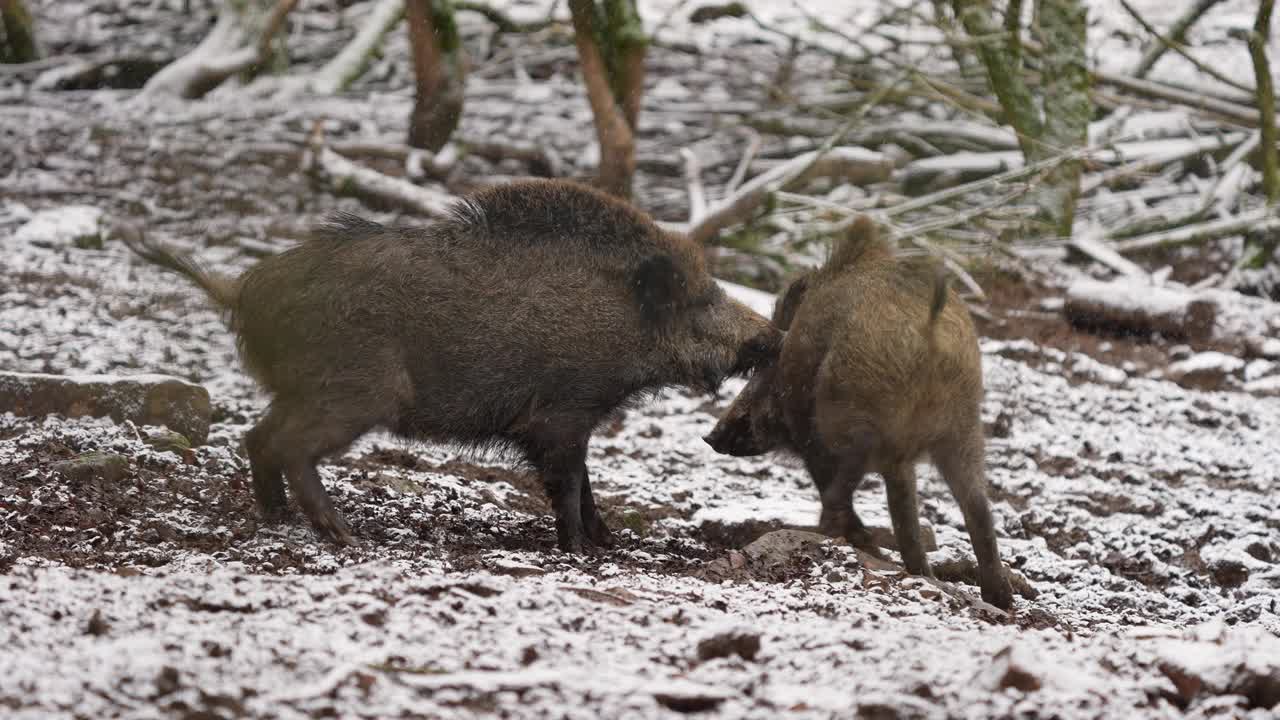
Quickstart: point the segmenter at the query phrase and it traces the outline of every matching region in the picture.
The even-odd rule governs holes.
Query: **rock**
[[[1229,589],[1238,587],[1246,582],[1249,576],[1249,570],[1243,563],[1236,560],[1224,559],[1213,562],[1209,567],[1209,570],[1215,582],[1222,587]]]
[[[944,582],[963,583],[975,586],[979,585],[977,562],[971,555],[948,551],[928,558],[935,578]],[[1023,575],[1006,566],[1006,572],[1013,590],[1024,599],[1033,600],[1038,597],[1038,592]]]
[[[992,666],[985,675],[990,689],[996,691],[1013,688],[1025,693],[1039,690],[1044,685],[1039,659],[1033,656],[1029,650],[1021,646],[1008,646],[995,655]]]
[[[509,575],[515,577],[525,577],[543,575],[547,573],[547,570],[538,566],[507,559],[500,558],[491,562],[489,570],[495,574]]]
[[[685,680],[671,679],[654,685],[651,689],[654,699],[663,706],[674,711],[684,713],[695,713],[713,710],[730,697],[730,693],[722,689]]]
[[[892,550],[899,551],[898,544],[891,528],[879,526],[868,526],[868,530],[876,546]],[[920,539],[924,551],[931,552],[938,549],[935,531],[929,523],[923,520],[920,524]]]
[[[1154,650],[1159,670],[1172,683],[1180,701],[1185,705],[1203,696],[1237,695],[1245,697],[1249,709],[1270,709],[1280,703],[1280,640],[1252,627],[1230,628],[1214,623],[1190,630],[1185,638],[1157,640]]]
[[[1267,563],[1273,563],[1273,555],[1271,549],[1266,545],[1261,542],[1255,541],[1244,548],[1245,552],[1255,559]]]
[[[105,232],[102,211],[95,207],[74,205],[37,212],[33,217],[16,231],[12,237],[13,242],[54,249],[71,248],[102,249]]]
[[[730,629],[713,634],[697,643],[697,656],[700,661],[705,661],[737,655],[745,660],[750,661],[754,660],[761,647],[760,633],[746,629]]]
[[[821,547],[832,539],[822,534],[798,530],[782,529],[767,533],[745,547],[743,551],[753,569],[779,569],[792,565],[798,560],[805,558],[815,561],[821,557]]]
[[[119,454],[100,452],[86,452],[74,458],[54,463],[49,468],[69,480],[80,482],[98,479],[111,483],[117,482],[128,476],[129,462],[127,458]]]
[[[148,433],[144,440],[146,444],[162,452],[167,451],[182,456],[191,449],[191,442],[182,434],[168,429],[161,428]]]
[[[747,13],[745,6],[739,2],[730,2],[721,4],[709,4],[698,7],[688,16],[691,24],[700,24],[708,22],[724,17],[744,17]]]
[[[110,631],[110,626],[102,616],[100,609],[95,609],[86,626],[86,634],[96,637],[100,637],[105,635]]]
[[[8,411],[20,416],[37,416],[59,414],[69,417],[109,417],[117,422],[131,421],[137,425],[161,425],[181,434],[194,445],[206,443],[211,415],[210,395],[203,387],[175,377],[153,374],[126,376],[95,375],[75,376],[27,373],[0,372],[0,412]]]
[[[1245,366],[1245,360],[1216,351],[1205,351],[1171,364],[1166,371],[1166,377],[1185,386],[1215,388],[1223,384],[1228,376],[1232,376]]]

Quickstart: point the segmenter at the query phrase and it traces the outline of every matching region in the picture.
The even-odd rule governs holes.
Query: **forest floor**
[[[299,238],[324,211],[345,209],[396,222],[397,212],[329,195],[298,168],[299,146],[279,147],[323,119],[330,137],[399,142],[411,102],[400,32],[371,72],[341,98],[175,101],[139,109],[130,89],[42,89],[33,76],[0,76],[0,368],[27,372],[177,375],[208,387],[214,412],[208,443],[183,453],[154,449],[136,428],[103,420],[0,416],[0,710],[8,717],[664,717],[697,711],[715,717],[1272,717],[1280,692],[1280,403],[1263,393],[1222,392],[1223,379],[1166,380],[1170,365],[1206,348],[1078,332],[1048,312],[1062,291],[992,270],[977,274],[989,294],[982,321],[990,488],[1004,560],[1035,589],[1007,615],[981,604],[963,569],[971,554],[959,510],[932,469],[921,466],[921,510],[938,543],[930,558],[951,591],[863,559],[845,545],[774,533],[772,550],[748,545],[767,531],[814,526],[819,504],[804,469],[788,459],[719,457],[700,440],[742,384],[733,381],[716,398],[671,391],[620,418],[594,439],[587,464],[618,548],[576,557],[557,551],[549,508],[536,478],[511,462],[371,435],[320,468],[325,484],[359,541],[343,549],[319,541],[299,515],[272,525],[258,521],[241,440],[266,401],[241,369],[222,319],[183,281],[140,264],[117,242],[98,248],[20,241],[17,231],[37,212],[75,205],[146,219],[151,233],[231,272]],[[701,141],[733,148],[732,132],[690,98],[758,105],[786,47],[674,20],[667,30],[701,50],[654,48],[638,181],[640,204],[667,221],[688,214],[677,149]],[[572,94],[574,58],[561,37],[550,60],[529,63],[530,82],[476,81],[461,132],[549,143],[575,163],[592,132],[585,100]],[[186,19],[164,3],[68,3],[35,2],[52,53],[101,57],[126,47],[154,58],[189,49],[207,29],[205,9]],[[352,30],[328,26],[335,11],[318,2],[299,17],[320,39],[297,50],[301,66],[330,54]],[[453,191],[528,170],[522,162],[466,156],[444,184]],[[126,456],[122,477],[67,479],[51,465],[91,450]],[[887,527],[882,482],[871,476],[855,500],[861,516]],[[1259,299],[1246,323],[1275,338],[1276,305]],[[1240,378],[1271,376],[1276,364],[1256,358]],[[767,312],[769,296],[740,290]],[[1216,22],[1248,5],[1228,2]],[[722,183],[733,164],[707,170]],[[1222,263],[1214,249],[1194,259]]]

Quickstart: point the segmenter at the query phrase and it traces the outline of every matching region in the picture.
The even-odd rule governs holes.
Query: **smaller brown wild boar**
[[[868,471],[883,475],[893,528],[907,571],[921,576],[932,575],[920,538],[915,461],[928,452],[961,508],[976,557],[983,599],[1005,610],[1012,606],[1012,588],[1000,559],[984,479],[984,439],[979,408],[983,393],[981,359],[972,320],[940,274],[924,262],[898,259],[868,218],[862,216],[837,243],[825,265],[794,280],[775,305],[774,325],[787,332],[777,362],[763,363],[705,440],[719,453],[742,456],[762,454],[778,448],[801,456],[819,491],[822,507],[820,526],[826,534],[846,536],[855,546],[869,546],[869,535],[853,510],[852,494]]]
[[[284,509],[286,484],[315,529],[337,542],[351,542],[351,532],[321,484],[316,461],[341,450],[370,430],[381,427],[405,438],[451,443],[466,448],[514,450],[539,471],[555,511],[558,543],[567,552],[612,542],[595,505],[585,462],[591,433],[616,410],[665,386],[681,385],[706,390],[778,353],[782,334],[764,318],[727,296],[706,271],[701,248],[684,236],[665,232],[632,206],[579,184],[563,181],[524,181],[482,190],[456,203],[451,216],[421,228],[390,228],[349,215],[336,216],[310,240],[259,263],[235,279],[210,272],[188,258],[147,241],[137,229],[122,227],[121,237],[142,258],[192,279],[228,315],[246,367],[273,397],[269,409],[245,438],[257,503],[268,516]]]

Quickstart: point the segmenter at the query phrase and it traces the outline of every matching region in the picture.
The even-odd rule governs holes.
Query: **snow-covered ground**
[[[813,524],[818,504],[804,471],[786,460],[718,457],[698,439],[713,425],[716,403],[672,392],[602,433],[589,460],[598,494],[622,540],[620,549],[581,559],[556,552],[550,518],[534,479],[495,460],[458,458],[446,450],[370,436],[322,473],[363,544],[338,550],[316,539],[300,520],[281,526],[257,526],[238,442],[261,401],[236,369],[218,317],[178,281],[133,264],[122,247],[70,251],[18,245],[8,239],[5,253],[44,278],[7,286],[0,298],[2,365],[22,369],[112,370],[122,357],[150,369],[202,377],[213,391],[217,422],[191,461],[143,445],[134,430],[101,420],[0,420],[0,648],[0,701],[23,718],[59,712],[91,716],[199,709],[216,713],[465,716],[496,708],[521,716],[658,716],[683,702],[715,706],[724,717],[896,712],[901,717],[983,717],[1051,711],[1062,717],[1178,716],[1165,645],[1207,622],[1227,633],[1215,672],[1232,673],[1237,654],[1264,663],[1280,634],[1280,494],[1279,405],[1247,395],[1193,392],[1164,382],[1128,378],[1117,385],[1065,380],[1057,357],[1028,343],[985,342],[990,477],[1005,558],[1039,591],[1008,619],[988,615],[901,574],[865,568],[843,546],[825,546],[779,569],[734,561],[735,550],[772,524]],[[937,561],[969,553],[958,510],[932,471],[923,470],[922,508],[938,537]],[[66,481],[49,469],[50,461],[91,449],[122,453],[132,461],[129,478],[117,484]],[[757,656],[697,660],[698,641],[733,627],[760,636]],[[886,524],[881,486],[872,479],[858,496],[859,509],[875,524]],[[76,281],[51,281],[63,274],[101,278],[102,285],[79,294]],[[1219,698],[1193,703],[1201,711],[1235,701]],[[1035,691],[1008,676],[1034,675]]]
[[[253,263],[250,240],[283,247],[301,224],[328,209],[361,207],[316,192],[289,161],[238,162],[262,127],[304,130],[319,116],[337,128],[390,136],[408,109],[398,34],[354,100],[301,99],[287,106],[227,103],[225,97],[131,116],[118,91],[25,94],[0,82],[0,138],[13,137],[14,197],[0,197],[0,369],[32,372],[178,375],[208,387],[215,411],[208,444],[183,455],[147,445],[146,430],[99,420],[0,416],[0,709],[4,717],[662,717],[705,709],[718,717],[986,718],[991,717],[1273,717],[1280,693],[1280,401],[1254,395],[1197,391],[1024,340],[984,340],[989,478],[1003,557],[1036,590],[1008,618],[828,543],[770,557],[743,551],[757,535],[777,527],[814,525],[819,505],[803,468],[786,459],[717,456],[700,440],[741,383],[730,383],[718,399],[670,392],[600,432],[590,452],[591,481],[620,547],[577,558],[556,551],[551,516],[536,478],[506,462],[372,435],[321,468],[324,481],[361,543],[339,549],[318,540],[300,518],[269,526],[257,520],[240,439],[266,402],[240,368],[223,322],[186,283],[133,260],[123,247],[94,235],[100,211],[147,214],[154,237],[193,249],[209,264],[234,272]],[[513,122],[503,87],[476,78],[463,129],[476,133],[559,131],[574,145],[590,134],[586,105]],[[959,511],[932,470],[921,466],[922,515],[937,536],[936,568],[954,567],[971,555]],[[77,32],[91,49],[123,36],[121,14],[37,0],[60,49],[72,53]],[[1124,71],[1136,60],[1138,32],[1116,2],[1094,0],[1091,45],[1103,66]],[[1191,39],[1224,68],[1249,68],[1231,29],[1251,22],[1250,1],[1226,0],[1198,26]],[[782,42],[746,19],[689,24],[686,7],[670,15],[658,37],[717,50],[747,37]],[[51,464],[87,451],[118,453],[129,461],[123,479],[66,479]],[[650,158],[701,119],[653,111],[640,150]],[[878,17],[881,3],[804,3],[803,8],[842,28]],[[787,32],[808,32],[808,19],[790,3],[754,2],[756,15]],[[882,484],[870,477],[855,502],[872,525],[887,525]],[[202,26],[169,37],[140,31],[139,46],[171,54],[196,41]],[[1182,11],[1173,2],[1133,2],[1161,28]],[[685,194],[678,174],[644,182],[648,198]],[[143,24],[182,4],[126,2]],[[678,2],[641,2],[648,26],[659,26]],[[704,71],[763,72],[711,53]],[[1182,79],[1181,59],[1170,53],[1153,76]],[[701,101],[740,101],[730,82]],[[1257,364],[1238,368],[1244,379],[1276,377]],[[331,44],[307,48],[313,63]],[[1192,356],[1188,373],[1212,358]]]

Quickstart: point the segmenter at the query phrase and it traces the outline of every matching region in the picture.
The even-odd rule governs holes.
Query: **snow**
[[[1169,366],[1168,373],[1174,376],[1181,376],[1193,373],[1212,372],[1226,375],[1235,373],[1245,366],[1245,361],[1237,357],[1216,351],[1208,351],[1195,354],[1184,360],[1177,361]]]
[[[101,225],[103,214],[101,210],[93,206],[73,205],[56,209],[37,212],[11,235],[9,241],[12,245],[29,244],[52,249],[60,249],[73,246],[100,245],[103,229]]]

